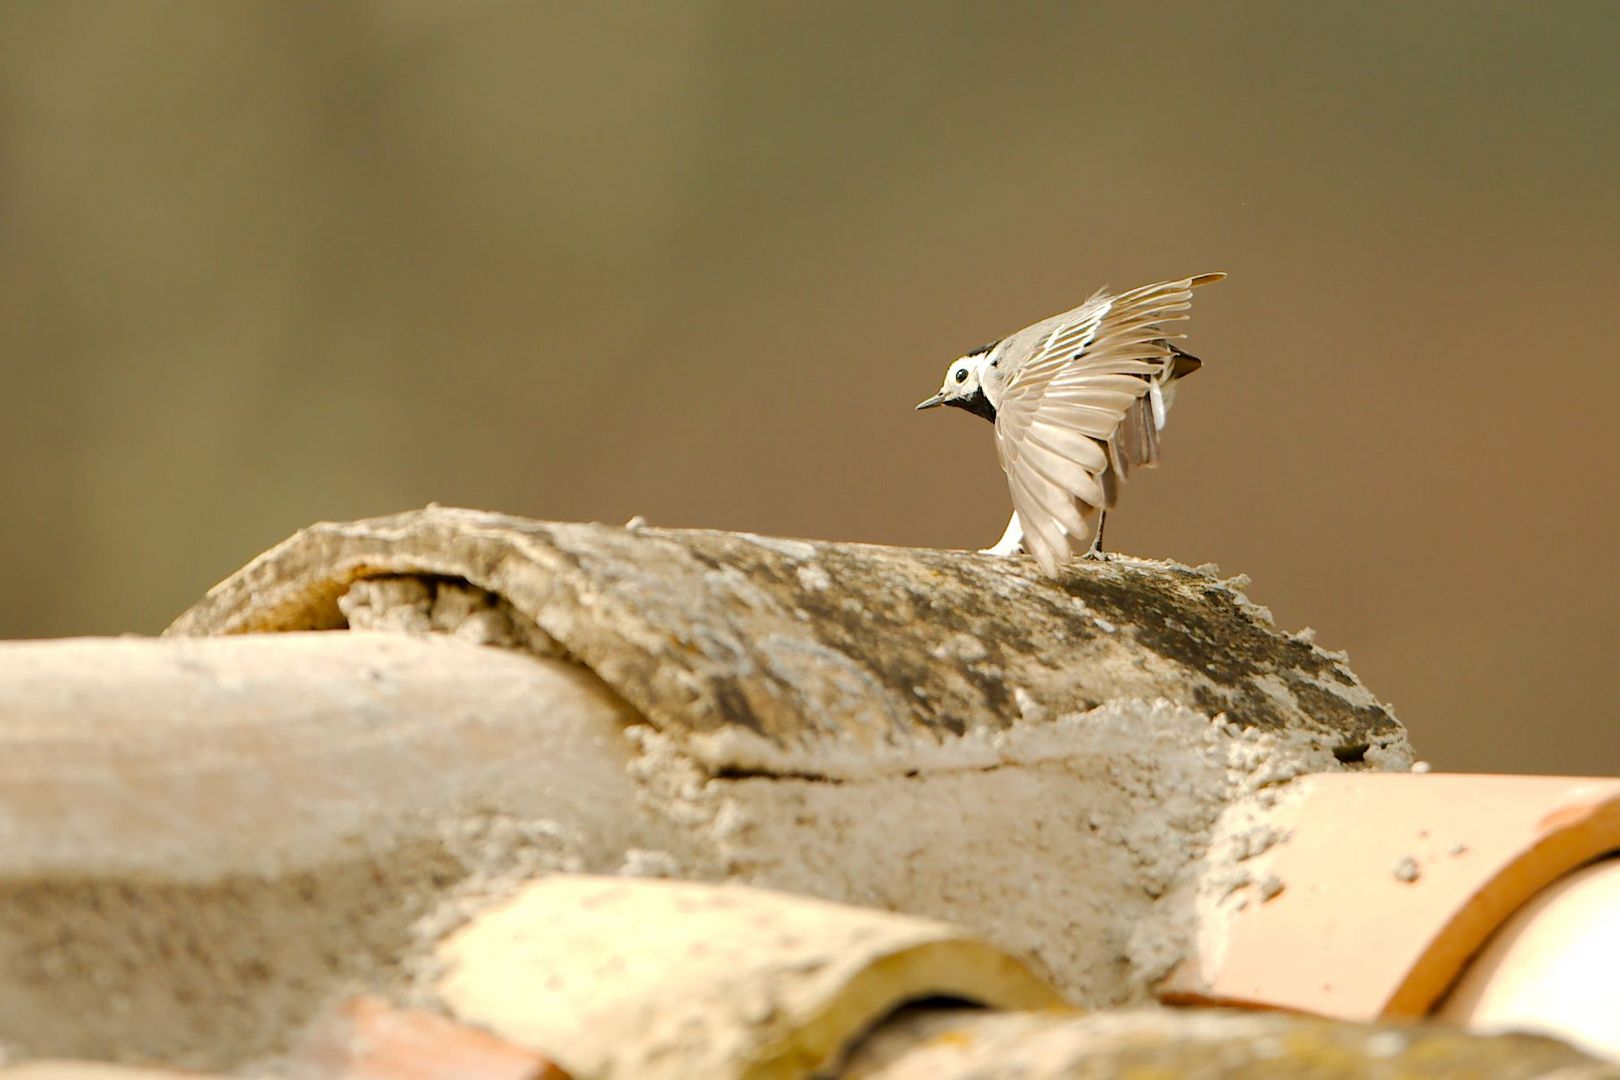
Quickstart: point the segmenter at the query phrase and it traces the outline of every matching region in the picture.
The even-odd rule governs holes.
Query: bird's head
[[[995,409],[985,394],[982,379],[994,345],[985,345],[956,359],[948,368],[940,391],[915,407],[919,410],[945,405],[961,408],[992,421],[995,419]]]

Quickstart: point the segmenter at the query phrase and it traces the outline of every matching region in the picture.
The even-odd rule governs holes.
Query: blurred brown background
[[[155,631],[223,575],[308,521],[374,515],[437,500],[548,518],[626,520],[919,545],[982,546],[997,538],[1008,508],[986,425],[960,413],[912,413],[959,351],[1073,304],[1093,289],[1223,268],[1230,281],[1201,293],[1189,347],[1208,363],[1179,399],[1162,470],[1132,484],[1108,531],[1111,548],[1246,571],[1283,626],[1314,625],[1398,711],[1437,768],[1620,772],[1620,730],[1609,667],[1616,645],[1616,367],[1608,316],[1620,287],[1620,4],[874,3],[128,3],[0,0],[0,496],[0,637]]]

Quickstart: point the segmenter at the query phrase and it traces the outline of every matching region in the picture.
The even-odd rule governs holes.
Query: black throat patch
[[[951,399],[943,403],[949,406],[959,408],[981,417],[993,423],[996,418],[996,410],[980,387],[972,395],[967,397]]]

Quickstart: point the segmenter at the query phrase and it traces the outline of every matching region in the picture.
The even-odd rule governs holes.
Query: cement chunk
[[[563,876],[540,880],[456,933],[440,949],[448,968],[438,990],[455,1015],[548,1055],[575,1076],[585,1078],[790,1077],[821,1067],[868,1025],[906,1000],[943,995],[1009,1009],[1057,1006],[1062,999],[1017,961],[940,923],[735,887]]]
[[[1404,751],[1404,735],[1395,719],[1337,658],[1274,627],[1235,587],[1183,566],[1126,559],[1071,565],[1057,582],[1042,578],[1029,560],[844,543],[775,540],[746,534],[538,522],[485,512],[432,507],[385,518],[307,528],[221,583],[169,629],[184,635],[315,629],[347,625],[340,601],[359,580],[397,575],[451,578],[487,590],[605,682],[660,730],[677,736],[715,772],[760,770],[844,778],[882,765],[890,747],[1087,711],[1109,701],[1162,699],[1246,727],[1308,735],[1347,762]]]

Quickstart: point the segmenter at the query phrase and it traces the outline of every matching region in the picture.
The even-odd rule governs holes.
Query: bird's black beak
[[[944,392],[940,392],[921,402],[915,407],[917,411],[924,410],[944,404],[945,400],[945,396]]]

